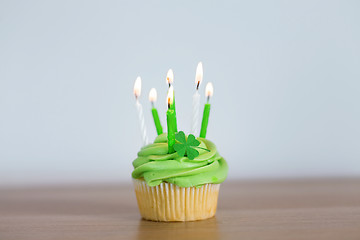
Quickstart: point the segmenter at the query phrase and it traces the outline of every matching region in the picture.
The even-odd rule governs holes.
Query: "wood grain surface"
[[[160,223],[141,220],[138,211],[132,186],[110,185],[64,186],[18,189],[0,189],[0,240],[30,239],[35,240],[86,240],[99,239],[103,240],[138,239],[173,239],[204,239],[208,240],[217,239],[270,239],[279,240],[283,239],[292,240],[302,239],[331,240],[360,240],[360,179],[324,179],[320,180],[285,180],[224,182],[221,187],[218,211],[216,217],[205,221],[178,223]]]

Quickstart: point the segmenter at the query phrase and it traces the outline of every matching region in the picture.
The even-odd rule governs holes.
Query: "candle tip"
[[[167,100],[168,108],[170,108],[170,105],[173,104],[173,100],[174,94],[173,86],[170,86],[169,91],[168,89]]]
[[[137,99],[140,95],[141,93],[141,80],[140,76],[138,76],[135,81],[134,86],[134,94]]]
[[[153,103],[156,102],[157,98],[157,92],[155,88],[152,88],[149,93],[149,101]]]
[[[210,81],[209,83],[207,83],[205,91],[205,94],[208,99],[213,96],[214,88],[213,89],[213,85]]]
[[[202,62],[199,62],[197,66],[196,73],[195,81],[196,87],[197,91],[203,78],[203,69]]]
[[[171,69],[169,69],[167,73],[166,81],[169,85],[173,83],[174,79],[174,77],[173,70]]]

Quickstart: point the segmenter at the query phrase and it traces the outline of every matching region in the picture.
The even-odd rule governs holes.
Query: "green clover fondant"
[[[185,134],[183,131],[181,131],[175,134],[175,139],[180,143],[175,143],[174,146],[175,151],[177,152],[179,156],[184,157],[182,156],[186,156],[191,160],[192,160],[198,156],[199,156],[199,152],[194,148],[199,148],[207,151],[211,151],[210,150],[203,148],[197,147],[201,144],[200,143],[195,137],[193,134],[188,135],[187,140]]]

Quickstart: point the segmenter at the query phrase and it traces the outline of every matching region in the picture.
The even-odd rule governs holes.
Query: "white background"
[[[159,95],[157,106],[165,129],[166,87],[165,78],[168,68],[174,68],[176,103],[179,129],[188,132],[190,128],[191,106],[196,65],[201,60],[204,66],[204,83],[201,87],[202,103],[204,99],[203,92],[207,81],[213,82],[215,88],[207,137],[214,141],[230,165],[229,178],[276,178],[297,177],[360,176],[360,1],[181,1],[175,2],[161,1],[8,1],[0,0],[0,185],[18,185],[131,181],[131,163],[142,144],[132,88],[135,79],[139,74],[143,80],[143,93],[141,99],[151,140],[156,136],[147,95],[151,87],[156,87]]]

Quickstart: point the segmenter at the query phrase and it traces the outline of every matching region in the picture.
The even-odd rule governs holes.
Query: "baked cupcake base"
[[[186,187],[188,188],[179,187],[173,184],[164,182],[157,186],[149,187],[143,179],[133,179],[137,201],[141,216],[146,220],[159,221],[193,221],[205,219],[213,217],[216,213],[217,203],[220,186],[220,184],[206,184],[200,187]]]

